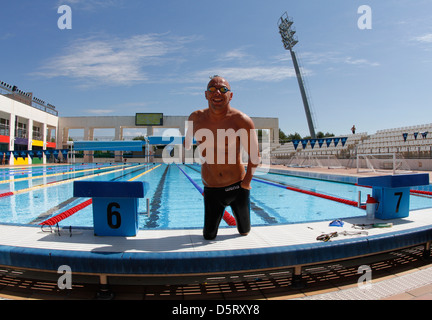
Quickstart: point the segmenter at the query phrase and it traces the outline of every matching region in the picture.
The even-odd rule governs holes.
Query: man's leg
[[[217,190],[213,190],[208,188],[204,188],[204,222],[203,235],[206,240],[212,240],[216,238],[219,226],[225,210],[225,206],[220,203],[219,199],[220,195],[218,194]]]
[[[250,232],[251,228],[250,217],[250,190],[241,188],[238,190],[238,194],[235,200],[231,203],[231,207],[236,220],[238,232],[242,235],[246,235]]]

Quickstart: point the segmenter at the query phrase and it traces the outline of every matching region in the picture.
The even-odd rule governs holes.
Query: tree
[[[279,139],[280,143],[283,143],[294,140],[309,139],[311,139],[311,136],[305,136],[302,138],[300,134],[296,132],[294,134],[290,134],[287,136],[280,128],[279,130]],[[336,136],[332,133],[326,132],[324,135],[324,133],[320,131],[318,132],[317,133],[317,138],[335,137],[333,136]]]
[[[302,139],[299,133],[295,132],[294,134],[290,134],[288,137],[289,140],[297,140]]]
[[[145,138],[142,134],[141,136],[134,137],[132,140],[145,140]]]
[[[282,141],[287,141],[288,139],[288,138],[284,132],[279,128],[279,140]]]
[[[327,132],[324,134],[323,132],[319,131],[318,133],[317,131],[316,137],[319,139],[329,137],[333,137],[336,136],[332,133]],[[304,137],[302,138],[304,139],[311,139],[311,136],[306,136]]]

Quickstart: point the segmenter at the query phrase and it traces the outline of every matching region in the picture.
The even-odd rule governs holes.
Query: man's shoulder
[[[253,126],[253,122],[251,118],[248,115],[241,111],[237,109],[233,108],[231,108],[232,116],[235,120],[242,123],[243,124],[248,124],[252,126]]]
[[[202,110],[197,110],[191,113],[188,118],[188,121],[190,121],[194,122],[199,121],[203,119],[205,113],[205,109],[200,109]]]
[[[190,114],[189,119],[199,117],[197,116],[201,116],[206,113],[205,112],[206,109],[202,109],[194,111]]]
[[[238,109],[231,107],[230,110],[231,114],[234,116],[245,118],[249,118],[249,116],[245,114],[245,113]]]

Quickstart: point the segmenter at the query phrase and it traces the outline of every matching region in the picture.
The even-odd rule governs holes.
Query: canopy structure
[[[152,145],[167,145],[169,144],[174,145],[178,145],[183,144],[184,138],[183,136],[150,136],[149,138],[148,136],[149,144]]]
[[[73,146],[76,151],[88,150],[97,151],[95,150],[114,151],[142,151],[143,144],[144,146],[146,141],[136,140],[134,141],[78,141],[74,142]]]
[[[74,150],[79,151],[86,150],[90,150],[94,151],[98,150],[111,151],[142,151],[143,147],[148,144],[151,145],[178,145],[183,143],[185,137],[179,136],[152,136],[147,138],[147,140],[118,141],[74,141],[73,146]]]

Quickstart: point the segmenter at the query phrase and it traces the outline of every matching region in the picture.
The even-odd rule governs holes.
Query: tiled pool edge
[[[270,173],[274,173],[278,174],[289,175],[297,177],[322,180],[336,182],[351,184],[356,184],[358,177],[350,175],[344,175],[333,173],[328,174],[326,173],[316,172],[298,171],[286,169],[281,169],[271,168],[267,171]]]
[[[92,250],[82,250],[52,249],[20,246],[0,245],[0,265],[19,268],[49,271],[56,271],[60,265],[69,265],[74,272],[86,274],[105,274],[126,275],[130,274],[143,275],[185,275],[236,272],[271,269],[288,268],[317,264],[329,261],[348,259],[395,250],[406,247],[419,245],[432,242],[432,225],[397,231],[387,232],[383,234],[344,239],[330,242],[307,243],[294,245],[220,250],[208,251],[204,250],[172,252],[133,252],[126,248],[117,248],[100,250],[96,242]],[[91,243],[91,232],[85,237],[85,243]],[[73,242],[74,236],[69,241]]]

